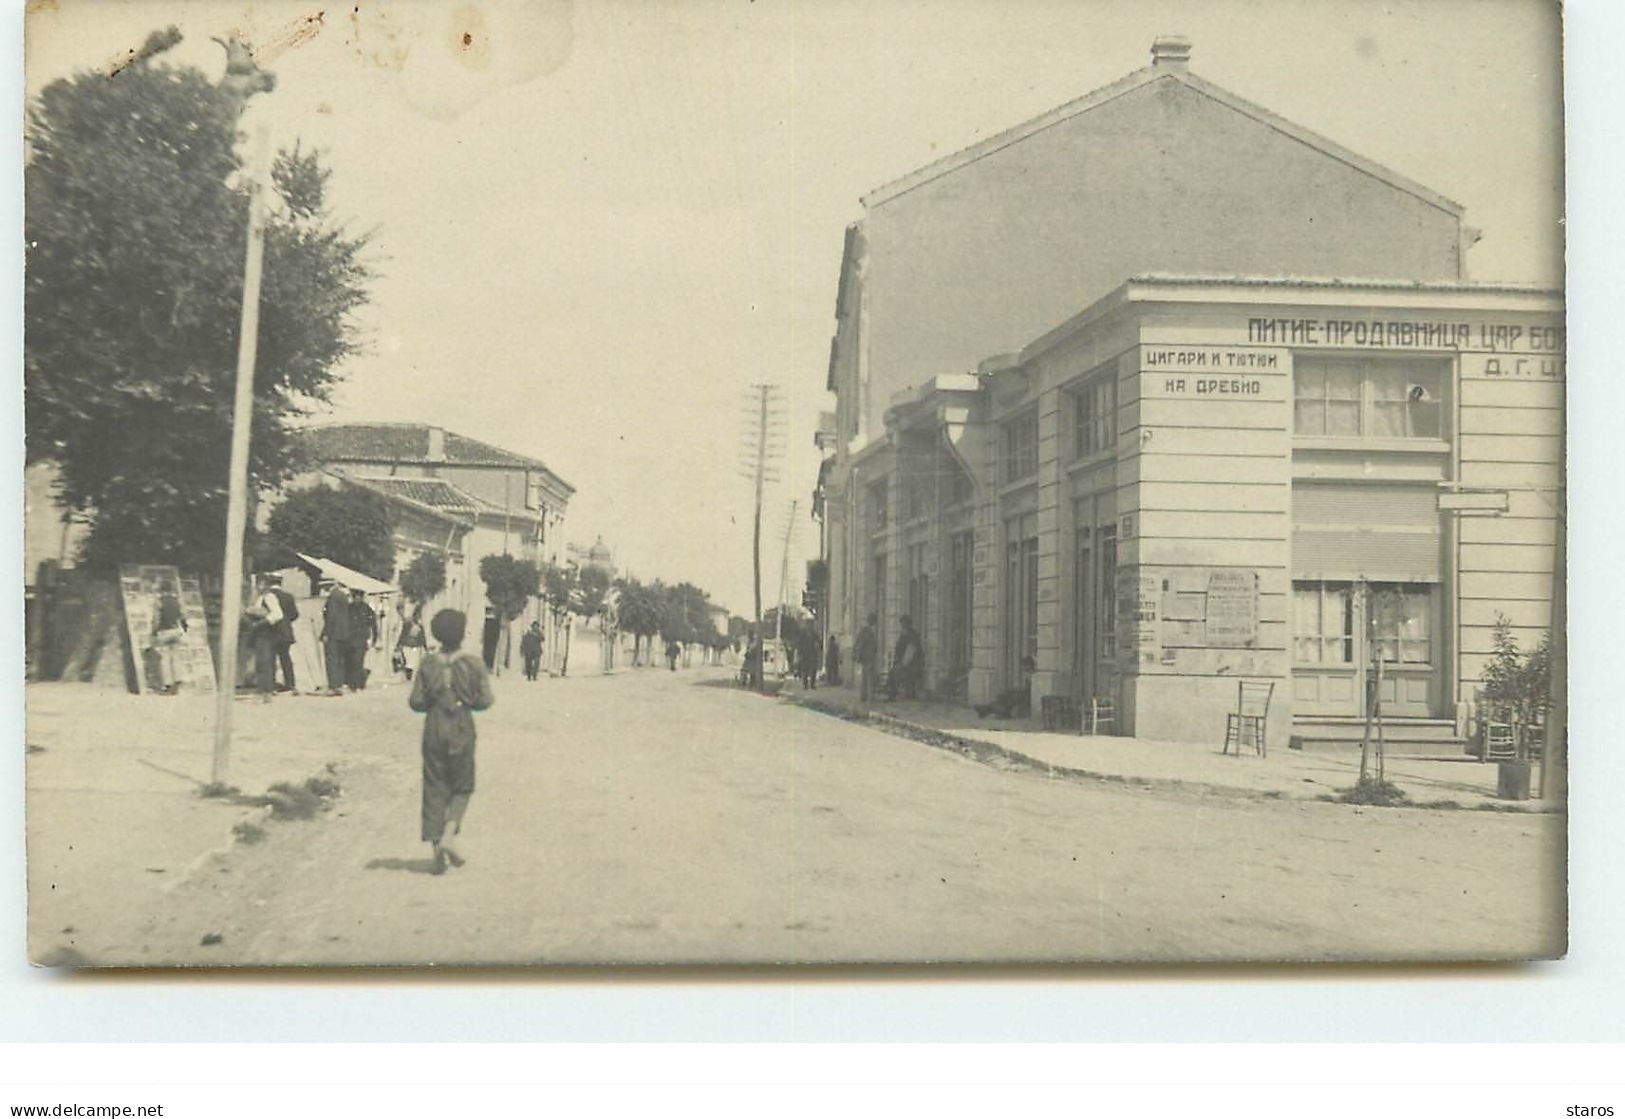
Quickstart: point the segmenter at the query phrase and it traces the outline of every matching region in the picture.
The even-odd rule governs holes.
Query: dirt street
[[[721,672],[645,670],[529,684],[515,673],[497,681],[498,704],[480,720],[479,786],[466,827],[467,867],[434,878],[418,834],[418,724],[399,686],[335,700],[281,699],[262,734],[329,742],[345,790],[332,809],[311,821],[265,822],[266,839],[201,859],[122,919],[82,933],[75,950],[91,961],[142,965],[1027,960],[1469,959],[1548,954],[1563,945],[1561,816],[1387,809],[1088,785],[1005,771],[727,686]],[[31,922],[36,959],[75,921],[71,906],[54,899],[47,920]],[[57,812],[31,840],[48,848],[72,817]]]

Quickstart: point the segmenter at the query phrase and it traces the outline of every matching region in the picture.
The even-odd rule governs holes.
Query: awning
[[[316,569],[320,578],[334,581],[348,589],[359,589],[370,595],[382,595],[399,593],[395,586],[378,580],[333,561],[300,553],[296,553],[302,561]]]

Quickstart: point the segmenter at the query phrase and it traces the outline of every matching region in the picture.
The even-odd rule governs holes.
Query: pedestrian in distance
[[[809,626],[798,635],[797,664],[797,672],[804,689],[811,690],[816,688],[817,676],[821,666],[820,659],[821,649],[817,633]]]
[[[432,873],[442,875],[448,866],[461,867],[466,862],[457,842],[475,785],[476,730],[473,712],[487,710],[494,701],[490,675],[480,655],[461,649],[467,625],[463,612],[446,609],[435,613],[429,628],[440,649],[425,655],[409,696],[409,708],[426,716],[421,743],[422,763],[421,838],[432,845]]]
[[[482,656],[487,669],[494,672],[496,668],[496,658],[500,642],[502,627],[494,606],[488,605],[485,609],[481,639]]]
[[[525,678],[530,682],[538,679],[544,640],[539,622],[532,622],[529,628],[522,637],[520,648],[524,664]]]
[[[352,692],[364,689],[367,681],[366,653],[377,638],[377,620],[375,612],[367,602],[363,591],[357,587],[351,591],[349,640],[346,665],[346,684]]]
[[[923,675],[923,653],[918,634],[914,628],[911,616],[905,615],[900,618],[901,631],[893,652],[892,669],[888,683],[888,698],[894,701],[900,697],[909,700],[916,700]]]
[[[405,622],[397,642],[397,650],[402,670],[407,681],[411,681],[418,670],[425,652],[427,643],[422,623],[420,610],[416,610]]]
[[[281,576],[273,574],[268,576],[271,592],[275,596],[283,614],[276,628],[275,652],[283,683],[276,690],[293,693],[297,691],[295,670],[290,649],[296,640],[293,624],[300,616],[295,596],[284,588]]]
[[[860,702],[869,702],[877,693],[877,677],[879,654],[879,639],[877,631],[878,616],[871,613],[856,638],[854,653],[859,673]]]
[[[345,588],[337,582],[331,582],[323,608],[322,642],[328,696],[344,695],[344,687],[348,680],[350,649],[351,613],[349,596]]]
[[[842,684],[841,671],[841,651],[836,635],[831,634],[828,639],[824,659],[824,669],[826,684],[837,687]]]
[[[665,650],[669,670],[675,672],[677,665],[677,661],[681,652],[681,646],[674,640],[668,640]]]
[[[154,622],[153,647],[157,659],[160,694],[178,695],[179,683],[175,668],[175,650],[183,641],[188,628],[178,594],[178,588],[173,580],[166,577],[159,588],[159,603]]]
[[[253,653],[255,687],[261,702],[270,702],[274,689],[274,670],[275,656],[282,620],[281,607],[268,577],[261,576],[256,581],[256,598],[245,615],[250,625],[249,636]]]

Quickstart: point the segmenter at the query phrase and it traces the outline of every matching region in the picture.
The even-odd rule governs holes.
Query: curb
[[[1257,801],[1293,801],[1303,803],[1342,804],[1321,794],[1306,796],[1281,790],[1264,790],[1182,779],[1127,776],[1057,765],[984,740],[969,738],[880,712],[862,711],[793,694],[778,696],[784,701],[824,715],[856,723],[872,725],[885,732],[1007,771],[1032,773],[1075,783],[1095,783],[1150,790],[1216,796]],[[1458,811],[1537,815],[1559,814],[1559,808],[1522,807],[1484,808],[1461,806],[1454,809],[1434,807],[1431,811]],[[1391,806],[1402,809],[1428,810],[1422,803]],[[1372,806],[1351,804],[1346,807],[1363,808]]]

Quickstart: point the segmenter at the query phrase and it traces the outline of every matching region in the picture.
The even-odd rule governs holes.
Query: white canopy
[[[334,581],[349,589],[358,589],[369,595],[385,595],[398,593],[398,588],[392,585],[373,578],[334,561],[301,553],[296,553],[304,562],[317,569],[320,578]]]

